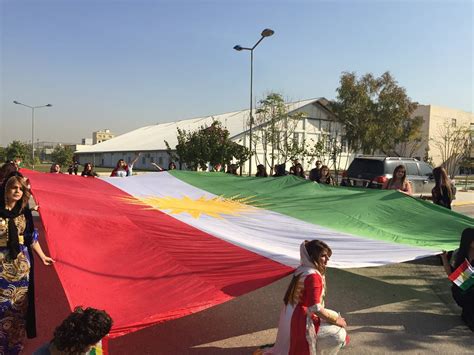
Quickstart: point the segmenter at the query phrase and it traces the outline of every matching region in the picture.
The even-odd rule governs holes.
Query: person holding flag
[[[32,214],[28,204],[30,193],[26,180],[23,175],[16,171],[6,177],[0,188],[0,316],[0,354],[8,354],[13,355],[21,353],[25,335],[33,339],[36,335],[34,283],[34,261],[32,253],[34,249],[44,265],[52,265],[55,261],[44,253],[38,240],[38,234],[34,226]]]
[[[451,258],[451,264],[449,263],[446,251],[441,254],[441,257],[445,271],[451,281],[453,281],[452,290],[452,294],[455,301],[462,309],[461,318],[473,332],[474,330],[474,228],[466,228],[462,233],[459,248],[453,254]]]
[[[325,279],[326,267],[332,252],[331,248],[322,240],[303,241],[300,247],[300,260],[301,264],[295,271],[284,297],[284,305],[281,311],[276,342],[272,347],[263,346],[255,351],[252,355],[314,355],[322,353],[331,354],[337,354],[349,341],[346,330],[347,325],[345,319],[337,312],[325,307],[326,283]]]

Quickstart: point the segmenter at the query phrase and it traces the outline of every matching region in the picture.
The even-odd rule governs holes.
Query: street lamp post
[[[261,38],[256,42],[254,46],[250,48],[248,47],[244,47],[237,45],[232,48],[238,51],[246,50],[250,51],[250,109],[249,136],[249,144],[251,154],[252,152],[252,140],[253,118],[253,60],[253,51],[264,38],[272,36],[275,32],[273,30],[266,28],[261,33]],[[250,155],[249,160],[249,176],[251,175],[252,167],[252,155]]]
[[[35,146],[34,145],[34,115],[35,109],[39,108],[52,107],[52,106],[53,105],[49,104],[38,106],[30,106],[23,103],[17,101],[13,101],[14,104],[16,104],[24,106],[30,108],[32,111],[32,156],[32,167],[34,170],[34,163],[35,159],[34,150]]]

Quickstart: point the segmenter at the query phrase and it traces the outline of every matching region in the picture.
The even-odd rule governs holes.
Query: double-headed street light
[[[53,107],[51,106],[53,105],[49,104],[38,106],[30,106],[23,103],[17,101],[13,101],[14,104],[16,104],[24,106],[30,108],[32,111],[32,166],[34,170],[34,163],[35,159],[34,152],[34,114],[35,109],[40,108],[49,107]]]
[[[249,140],[250,152],[252,152],[252,140],[253,118],[253,111],[252,113],[253,107],[253,51],[264,38],[272,36],[275,32],[273,30],[266,28],[261,33],[261,38],[256,42],[254,46],[250,48],[246,47],[243,47],[239,45],[234,46],[233,48],[238,51],[246,50],[250,51],[251,55],[250,76],[250,114],[249,133],[250,137]],[[251,175],[252,167],[252,156],[250,156],[249,161],[249,175]]]

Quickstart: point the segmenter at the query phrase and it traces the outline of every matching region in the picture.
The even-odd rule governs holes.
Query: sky
[[[248,108],[250,98],[250,52],[233,50],[234,45],[254,46],[264,28],[272,28],[276,34],[263,40],[254,51],[254,103],[272,92],[277,92],[290,101],[321,97],[335,100],[342,72],[354,72],[361,76],[370,72],[377,76],[389,70],[413,101],[473,112],[473,2],[469,0],[335,0],[331,1],[303,0],[124,0],[0,0],[0,147],[16,140],[31,142],[31,109],[12,103],[16,100],[30,106],[53,105],[35,110],[35,140],[80,144],[81,138],[91,138],[93,130],[109,129],[117,135],[148,125],[234,111]]]

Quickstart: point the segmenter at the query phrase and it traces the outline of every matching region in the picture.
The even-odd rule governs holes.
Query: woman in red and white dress
[[[303,242],[300,247],[300,259],[301,264],[295,271],[284,298],[284,306],[281,312],[277,337],[275,345],[271,348],[260,350],[262,354],[297,355],[335,354],[348,342],[345,320],[336,312],[326,308],[324,300],[326,287],[325,278],[326,265],[332,253],[327,243],[317,240]]]

